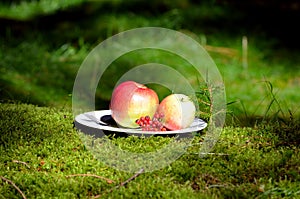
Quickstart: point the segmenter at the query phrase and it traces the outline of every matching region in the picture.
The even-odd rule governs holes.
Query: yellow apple
[[[193,102],[187,95],[181,94],[171,94],[163,99],[159,105],[157,112],[158,114],[163,115],[162,122],[162,123],[167,129],[172,130],[179,130],[185,128],[186,128],[191,125],[195,118],[196,108]]]

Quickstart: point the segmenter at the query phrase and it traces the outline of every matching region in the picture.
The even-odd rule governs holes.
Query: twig
[[[207,45],[204,46],[204,47],[207,51],[214,52],[222,54],[229,56],[234,56],[238,54],[238,51],[234,49],[223,47],[218,47]]]
[[[136,173],[125,181],[116,186],[112,188],[108,191],[109,193],[113,191],[115,189],[117,189],[125,185],[136,178],[137,177],[144,172],[144,169],[143,168],[141,169]],[[99,195],[94,196],[94,198],[99,198],[101,197],[100,193]]]
[[[208,188],[214,188],[225,187],[225,185],[217,184],[213,184],[215,185],[210,185],[206,188],[210,189]]]
[[[145,171],[144,170],[143,168],[141,169],[131,177],[125,181],[123,182],[118,186],[115,187],[118,188],[122,186],[123,186],[129,182],[133,180]]]
[[[212,103],[209,103],[203,100],[199,99],[198,100],[199,102],[204,104],[208,106],[212,105],[210,104]]]
[[[15,183],[10,180],[5,178],[6,177],[0,176],[1,179],[6,182],[10,184],[21,194],[23,199],[26,199],[26,196],[24,194]]]
[[[114,181],[110,179],[100,176],[93,174],[74,174],[66,176],[67,178],[71,177],[82,176],[88,176],[97,178],[102,179],[107,181],[107,183],[112,184],[110,183],[114,183]]]
[[[229,154],[219,153],[200,153],[198,154],[205,155],[214,155],[225,156],[229,156]]]
[[[30,166],[25,162],[24,162],[17,160],[12,160],[12,162],[17,163],[18,163],[25,165],[29,170],[30,168]]]
[[[243,36],[242,41],[242,45],[243,59],[242,57],[243,61],[243,68],[246,69],[248,68],[248,62],[247,58],[248,54],[247,56],[248,52],[248,40],[246,36]]]

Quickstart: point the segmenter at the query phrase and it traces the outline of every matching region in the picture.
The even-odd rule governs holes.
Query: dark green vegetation
[[[286,21],[293,23],[299,16],[295,4],[263,1],[259,6],[250,1],[244,5],[231,2],[223,3],[212,1],[196,4],[191,1],[153,1],[149,4],[141,1],[101,1],[97,2],[43,0],[37,1],[15,1],[15,6],[8,0],[0,3],[0,129],[0,184],[0,198],[20,198],[21,194],[3,178],[11,180],[29,198],[87,198],[101,194],[103,198],[280,198],[300,198],[300,160],[299,146],[300,142],[299,101],[300,72],[299,41],[295,28],[288,26]],[[168,167],[149,173],[143,173],[123,186],[115,187],[134,175],[111,168],[96,160],[80,141],[77,131],[73,127],[73,117],[71,109],[72,88],[77,71],[84,59],[95,46],[105,39],[121,31],[144,26],[157,26],[178,30],[192,37],[204,46],[215,62],[224,78],[228,104],[226,126],[212,153],[200,158],[198,154],[205,131],[196,136],[187,152]],[[165,53],[141,51],[120,58],[111,66],[100,83],[96,98],[98,108],[107,108],[113,86],[120,76],[135,65],[151,61],[172,65],[187,65],[184,61]],[[167,142],[169,138],[158,137],[145,139],[131,137],[127,138],[110,138],[122,149],[136,152],[153,151]],[[247,36],[248,40],[247,60],[243,59],[242,36]],[[93,174],[113,180],[113,182],[91,176],[68,176],[73,174]],[[271,26],[270,19],[276,21],[277,27]],[[205,85],[200,91],[206,92]]]

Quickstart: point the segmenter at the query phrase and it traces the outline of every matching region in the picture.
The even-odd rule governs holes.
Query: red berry
[[[142,131],[165,131],[167,130],[163,125],[161,122],[163,115],[164,114],[155,113],[155,114],[152,119],[148,116],[143,117],[143,116],[136,120],[136,123],[140,126]]]

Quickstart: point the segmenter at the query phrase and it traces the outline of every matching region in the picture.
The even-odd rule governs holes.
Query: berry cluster
[[[143,117],[143,116],[136,120],[136,123],[141,127],[142,131],[167,131],[167,130],[163,125],[162,123],[161,123],[164,116],[165,115],[156,113],[153,117],[152,119],[148,116]]]

